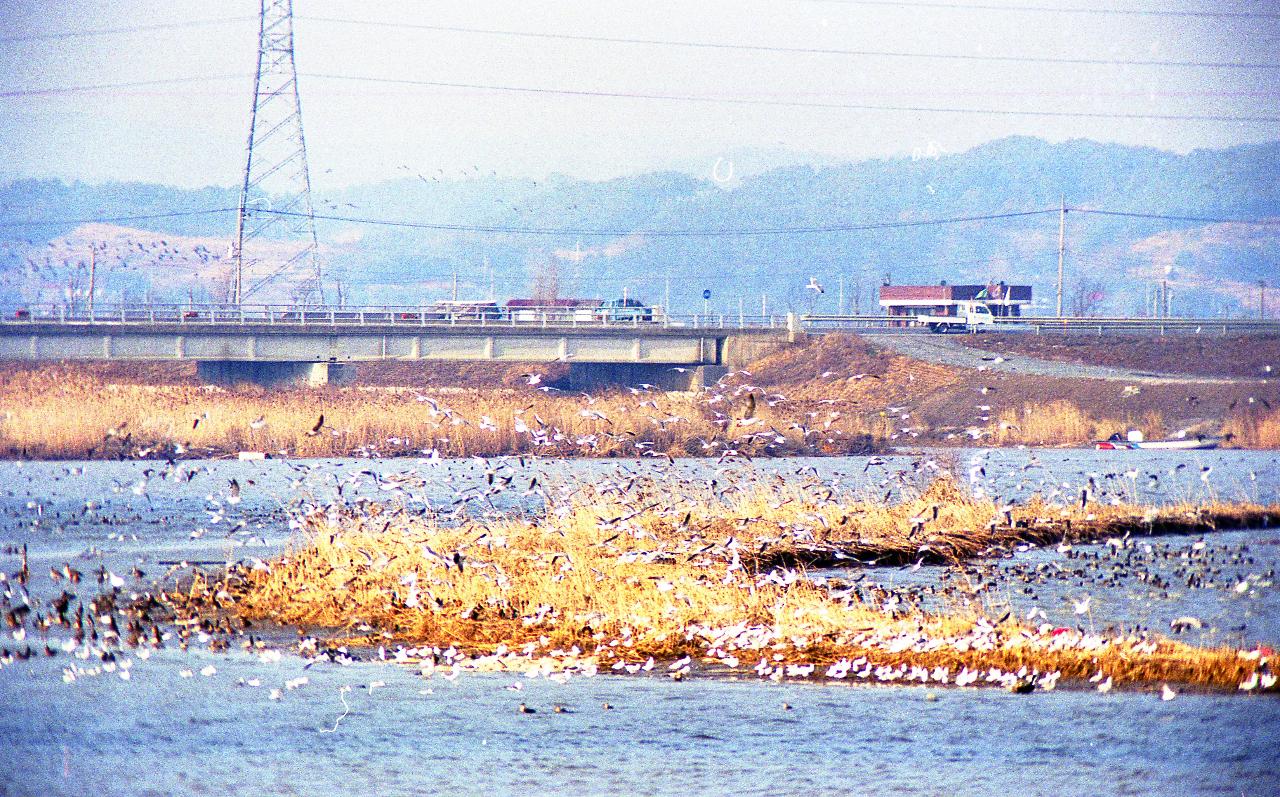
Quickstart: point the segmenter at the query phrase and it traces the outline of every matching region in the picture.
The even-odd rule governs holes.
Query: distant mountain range
[[[959,154],[782,167],[718,182],[681,173],[654,173],[594,183],[560,176],[540,181],[481,177],[458,181],[421,173],[315,198],[322,255],[331,300],[338,281],[350,302],[415,303],[450,297],[456,271],[459,298],[499,298],[538,294],[606,298],[628,295],[681,311],[701,310],[703,289],[712,290],[711,309],[723,312],[798,311],[836,312],[843,288],[844,309],[873,310],[875,288],[884,280],[902,283],[1006,281],[1033,285],[1039,310],[1052,311],[1057,270],[1057,212],[951,223],[935,221],[1056,209],[1063,198],[1068,207],[1197,219],[1280,219],[1280,142],[1181,154],[1081,140],[1054,143],[1013,136]],[[1150,309],[1153,286],[1167,278],[1175,315],[1215,315],[1256,311],[1257,281],[1280,277],[1280,226],[1084,213],[1066,214],[1066,308],[1093,313],[1140,313]],[[232,213],[169,216],[136,222],[0,227],[0,304],[58,300],[84,291],[89,250],[96,249],[98,300],[216,300],[225,295]],[[0,220],[96,220],[235,207],[236,189],[214,187],[193,191],[158,185],[21,180],[0,186]],[[290,250],[285,241],[254,248],[257,273],[265,276]],[[297,279],[274,282],[253,299],[285,301]],[[422,227],[372,225],[342,218],[402,221]],[[804,288],[812,276],[827,289],[820,296]]]

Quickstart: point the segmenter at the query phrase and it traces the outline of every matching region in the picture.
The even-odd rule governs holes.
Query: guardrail
[[[994,317],[995,331],[1019,331],[1037,334],[1087,334],[1096,335],[1119,334],[1200,334],[1211,335],[1280,333],[1280,320],[1201,318],[1108,318],[1024,317]],[[809,332],[866,330],[879,332],[924,333],[929,330],[910,316],[808,315],[800,317],[800,324]]]
[[[1025,317],[1021,318],[996,318],[998,326],[1006,327],[1015,326],[1027,328],[1036,334],[1092,334],[1100,336],[1108,334],[1195,334],[1214,335],[1280,333],[1280,320],[1249,319],[1178,318],[1048,318]]]
[[[901,328],[907,326],[908,318],[872,315],[837,315],[809,314],[800,316],[799,321],[802,327],[808,332],[873,330],[883,331],[896,327]]]
[[[180,305],[98,305],[92,308],[58,304],[15,308],[3,313],[0,326],[48,324],[72,326],[99,325],[125,326],[174,325],[197,327],[231,326],[330,327],[408,327],[609,328],[623,327],[713,329],[787,329],[787,317],[734,314],[669,314],[656,307],[527,307],[513,308],[484,304],[443,307],[439,305],[335,307],[325,306],[184,304]]]

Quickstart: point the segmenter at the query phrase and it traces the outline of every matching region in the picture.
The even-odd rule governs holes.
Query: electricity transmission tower
[[[294,56],[292,0],[261,0],[259,44],[246,156],[232,255],[234,264],[233,301],[238,305],[275,278],[295,269],[305,275],[292,294],[296,303],[324,302],[309,176]],[[301,248],[252,285],[244,285],[244,247],[247,242],[263,238],[270,231],[274,236],[303,241]],[[274,195],[268,200],[263,183],[273,178]]]

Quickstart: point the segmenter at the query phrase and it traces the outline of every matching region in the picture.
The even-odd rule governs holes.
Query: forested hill
[[[836,311],[843,280],[845,308],[868,310],[880,281],[911,282],[1004,280],[1031,284],[1050,308],[1057,270],[1058,214],[1017,215],[958,223],[915,223],[1055,209],[1064,198],[1068,207],[1197,219],[1280,219],[1280,142],[1182,154],[1081,140],[1054,143],[1013,136],[958,154],[778,168],[726,184],[680,173],[653,173],[599,182],[557,177],[536,181],[482,175],[450,180],[425,168],[404,178],[315,195],[320,231],[325,269],[355,302],[415,302],[447,297],[456,270],[462,298],[487,298],[492,281],[498,299],[554,289],[562,296],[616,297],[624,290],[653,304],[669,299],[676,310],[700,308],[702,290],[710,287],[717,310],[758,309],[765,293],[771,310]],[[1213,315],[1250,309],[1258,281],[1280,274],[1280,226],[1073,212],[1066,217],[1068,304],[1086,312],[1133,313],[1147,308],[1153,283],[1163,278],[1172,284],[1175,314]],[[69,290],[90,246],[99,241],[106,297],[140,299],[150,283],[154,298],[219,297],[234,215],[223,212],[84,226],[73,224],[0,228],[0,301],[54,301]],[[0,220],[83,220],[233,208],[238,196],[234,188],[180,189],[157,185],[23,180],[0,186]],[[814,301],[803,288],[812,276],[829,289]],[[378,226],[351,219],[401,220],[426,227]],[[288,247],[263,248],[263,262]]]

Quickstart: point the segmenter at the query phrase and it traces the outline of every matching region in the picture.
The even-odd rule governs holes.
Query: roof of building
[[[1031,302],[1032,287],[1028,285],[1010,285],[1001,282],[989,285],[951,285],[947,284],[929,285],[887,285],[880,287],[880,302],[905,301],[917,302],[922,301],[948,302],[973,300],[981,298],[993,301]]]

